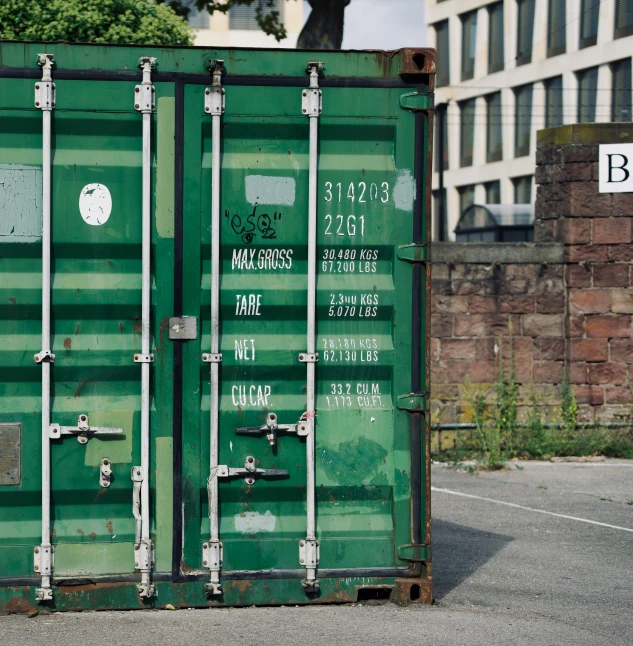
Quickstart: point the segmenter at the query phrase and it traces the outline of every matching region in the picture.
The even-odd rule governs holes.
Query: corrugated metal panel
[[[318,120],[316,195],[316,374],[315,465],[308,464],[305,439],[282,430],[272,446],[261,432],[244,435],[236,429],[262,426],[273,411],[292,430],[307,414],[306,341],[310,239],[308,232],[310,127],[303,103],[308,84],[306,52],[47,45],[55,56],[56,107],[52,112],[52,352],[52,423],[73,426],[85,414],[91,427],[122,428],[119,436],[91,436],[86,444],[66,435],[51,441],[52,494],[53,600],[58,609],[354,601],[359,587],[383,585],[404,601],[431,601],[428,424],[426,418],[428,272],[422,261],[429,230],[433,69],[432,51],[318,53],[326,69],[319,79],[324,109]],[[42,44],[2,43],[0,109],[1,191],[11,199],[14,226],[0,228],[0,338],[0,424],[22,425],[21,482],[0,485],[0,611],[19,585],[32,604],[41,578],[34,568],[34,550],[47,542],[41,531],[42,368],[32,360],[40,349],[42,289],[42,111],[33,107],[33,91],[43,72],[32,63]],[[159,595],[139,598],[134,493],[130,470],[141,461],[141,367],[135,362],[141,346],[143,119],[134,106],[143,103],[136,66],[140,54],[157,57],[159,66],[151,74],[156,108],[149,111],[151,227],[151,373],[148,494],[155,562],[150,573]],[[210,369],[201,356],[211,348],[211,283],[219,277],[220,348],[219,465],[228,470],[247,466],[288,471],[283,477],[223,478],[210,465]],[[315,475],[320,592],[305,592],[299,544],[306,541],[306,504],[309,472]],[[209,571],[204,550],[210,535],[207,480],[218,480],[223,597],[204,593]],[[226,101],[218,138],[204,104],[212,94],[206,62],[219,56],[226,62],[221,81]],[[220,189],[219,273],[212,272],[211,193]],[[183,315],[199,319],[196,333],[179,334]],[[109,486],[103,486],[103,459],[114,475]],[[220,164],[214,164],[213,145],[221,141]]]

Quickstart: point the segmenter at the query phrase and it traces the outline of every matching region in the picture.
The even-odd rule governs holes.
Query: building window
[[[180,4],[183,9],[185,8],[189,10],[187,17],[187,21],[189,26],[195,29],[209,29],[209,12],[205,9],[199,10],[196,5],[196,0],[181,0]]]
[[[474,204],[475,194],[475,186],[473,185],[458,187],[459,203],[460,215],[470,206]]]
[[[447,127],[447,113],[445,107],[441,114],[439,107],[435,113],[434,125],[435,133],[434,143],[435,155],[434,163],[436,172],[440,169],[440,163],[443,162],[443,170],[448,170],[449,166],[448,128]],[[440,129],[439,131],[440,121],[443,117],[444,121],[444,124],[442,140],[440,138]]]
[[[518,10],[518,24],[516,64],[520,65],[531,63],[533,39],[535,10],[535,0],[517,0]]]
[[[524,176],[512,179],[514,190],[514,204],[529,204],[532,200],[532,176]]]
[[[549,0],[548,5],[547,49],[547,57],[553,57],[566,52],[566,0]]]
[[[545,118],[545,127],[550,128],[563,125],[563,80],[561,76],[545,80],[545,97],[546,101]]]
[[[614,38],[621,38],[633,34],[633,3],[629,0],[616,0]]]
[[[632,121],[632,65],[631,58],[627,58],[613,63],[611,67],[612,71],[612,96],[611,119],[614,122]]]
[[[579,47],[580,49],[596,45],[599,20],[600,0],[582,0],[581,11],[581,15]]]
[[[515,89],[515,157],[519,157],[528,155],[530,151],[531,117],[532,111],[532,101],[533,89],[532,85],[526,85]]]
[[[477,11],[473,11],[461,16],[462,28],[462,58],[461,81],[471,80],[474,76],[476,44]]]
[[[449,23],[447,19],[435,25],[436,37],[436,49],[437,53],[436,70],[436,83],[438,87],[441,86],[449,85],[450,81],[450,76],[449,41]]]
[[[486,195],[486,204],[501,204],[501,193],[500,180],[489,182],[484,184],[485,191]]]
[[[486,145],[487,162],[494,162],[502,159],[502,121],[501,98],[501,93],[497,92],[486,97],[487,113],[486,124],[487,122]]]
[[[459,103],[461,120],[460,147],[460,167],[473,166],[474,131],[476,106],[476,98]]]
[[[441,194],[443,195],[444,217],[444,223],[441,222],[440,205],[440,190],[433,191],[433,202],[434,224],[435,239],[439,241],[447,241],[446,210],[446,189],[442,189]]]
[[[499,2],[488,7],[489,18],[488,60],[488,74],[493,73],[504,69],[504,7],[503,2]]]
[[[274,11],[279,12],[281,21],[283,21],[283,0],[274,0],[272,6],[268,6],[268,0],[255,0],[249,5],[236,5],[229,10],[229,29],[234,30],[259,30],[260,28],[257,22],[257,12],[260,11],[263,17],[270,15]]]
[[[598,67],[593,67],[577,72],[578,90],[577,119],[578,123],[590,122],[594,122],[595,120],[597,93]]]

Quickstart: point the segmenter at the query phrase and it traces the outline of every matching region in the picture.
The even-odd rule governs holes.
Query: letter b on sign
[[[633,144],[607,144],[599,146],[599,193],[633,192]]]

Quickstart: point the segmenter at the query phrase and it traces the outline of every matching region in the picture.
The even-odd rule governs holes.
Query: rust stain
[[[75,330],[75,335],[76,337],[79,333],[80,329],[80,324],[78,324]]]
[[[132,330],[134,331],[132,332],[140,335],[142,332],[142,322],[137,320],[133,326]]]
[[[83,530],[79,529],[77,531],[78,534],[83,535],[84,535],[84,534]]]
[[[92,532],[89,534],[89,538],[94,539],[92,540],[96,539],[97,535],[96,532]]]
[[[187,565],[183,558],[181,558],[180,567],[181,572],[184,574],[195,572],[195,569]]]
[[[8,301],[9,300],[15,307],[16,303],[16,299],[12,297],[9,297]]]
[[[240,594],[244,594],[248,590],[252,589],[252,582],[249,580],[239,580],[235,581],[230,581],[230,587],[234,588],[239,590]]]
[[[32,604],[31,604],[29,600],[23,597],[12,597],[4,606],[1,611],[2,614],[27,614],[33,612],[37,612],[38,608]]]
[[[97,590],[122,588],[127,586],[136,585],[136,583],[123,583],[119,582],[103,583],[98,583],[90,582],[85,584],[73,585],[61,585],[57,586],[59,592],[63,593],[76,595],[81,593],[90,592]],[[111,610],[111,607],[104,607],[105,610]]]
[[[169,322],[169,317],[165,317],[160,321],[159,328],[159,342],[156,348],[157,353],[162,353],[166,345],[166,341],[165,332],[168,328]]]
[[[113,267],[113,262],[111,260],[107,260],[108,265],[111,267]]]
[[[124,328],[124,326],[122,322],[120,322],[119,325],[120,333],[123,334]]]
[[[107,529],[110,533],[111,535],[113,532],[113,525],[111,520],[108,520],[107,524],[106,522],[106,527]]]
[[[69,350],[71,349],[72,341],[70,337],[66,337],[63,343],[64,347]]]
[[[85,386],[87,382],[88,381],[84,380],[80,382],[79,383],[75,391],[74,398],[75,398],[79,397],[84,386]]]

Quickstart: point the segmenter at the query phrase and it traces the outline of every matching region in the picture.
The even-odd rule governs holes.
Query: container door
[[[54,575],[57,586],[70,579],[134,573],[135,520],[133,515],[131,467],[140,461],[141,366],[133,360],[141,348],[141,218],[142,136],[141,115],[134,110],[134,82],[73,81],[56,79],[56,105],[52,115],[51,349],[56,358],[51,367],[51,424],[69,428],[88,427],[51,440],[51,538],[54,549]],[[34,80],[4,79],[0,110],[0,200],[2,207],[0,229],[0,335],[4,341],[0,351],[0,443],[3,457],[0,494],[0,560],[3,577],[25,578],[39,575],[34,569],[34,547],[41,545],[41,436],[42,368],[32,359],[40,350],[42,313],[42,112],[33,106]],[[157,439],[152,446],[153,460],[167,446],[160,436],[170,433],[161,426],[166,416],[151,416]],[[153,330],[159,330],[163,310],[169,312],[172,292],[168,289],[165,305],[156,305],[157,281],[154,276]],[[173,141],[173,102],[162,109],[164,139]],[[162,337],[156,340],[156,375],[169,371],[160,360]],[[154,237],[161,226],[161,212],[156,210]],[[153,255],[167,256],[159,241]],[[161,265],[172,278],[168,258]],[[164,398],[166,415],[170,415],[170,400]],[[165,456],[169,470],[171,454]]]
[[[316,475],[320,594],[336,595],[337,577],[354,577],[359,587],[381,576],[395,576],[407,566],[398,549],[411,543],[412,486],[411,439],[409,415],[395,406],[399,395],[411,392],[412,355],[419,375],[421,355],[412,354],[412,265],[397,259],[397,246],[412,243],[414,114],[399,108],[398,89],[324,87],[318,140],[317,325]],[[274,414],[279,424],[295,425],[306,411],[306,367],[299,356],[306,351],[307,300],[309,123],[302,113],[301,87],[246,87],[226,84],[226,107],[221,126],[221,214],[219,464],[238,470],[250,461],[265,472],[253,477],[222,477],[219,484],[219,533],[223,548],[222,576],[225,602],[270,600],[270,580],[259,593],[249,592],[244,580],[289,578],[287,599],[305,599],[299,579],[305,576],[298,547],[306,537],[306,452],[304,439],[293,432],[279,432],[272,442],[265,432],[255,433]],[[210,347],[212,119],[204,113],[204,86],[184,87],[184,246],[183,313],[201,318],[200,343],[183,345],[183,544],[181,570],[186,573],[206,573],[202,547],[209,538],[207,483],[209,476],[209,365],[200,358]],[[269,477],[265,470],[286,471]]]

